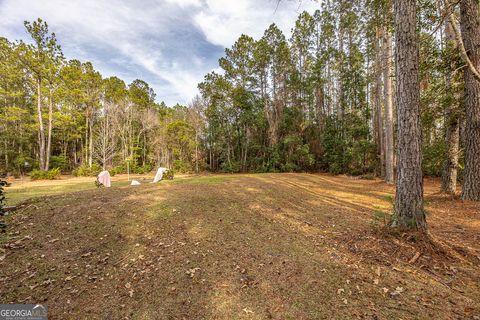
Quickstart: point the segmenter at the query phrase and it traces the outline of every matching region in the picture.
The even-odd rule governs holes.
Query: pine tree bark
[[[423,182],[421,152],[420,94],[419,79],[419,42],[416,27],[417,16],[416,7],[416,0],[395,0],[394,6],[396,43],[395,54],[397,84],[396,89],[397,125],[398,144],[397,151],[397,173],[395,207],[395,218],[393,225],[402,228],[423,230],[427,228],[423,204]]]
[[[384,61],[385,59],[384,68],[384,107],[385,111],[384,115],[385,119],[385,134],[384,138],[385,154],[385,181],[388,183],[394,183],[394,144],[393,129],[394,131],[393,122],[393,107],[392,84],[391,66],[392,46],[392,35],[388,30],[384,34]]]
[[[442,175],[442,180],[441,191],[450,194],[455,194],[457,182],[457,173],[459,153],[460,133],[460,125],[458,108],[455,97],[452,97],[450,105],[447,106],[445,123],[446,129],[446,135],[445,140],[447,148],[447,152]],[[452,49],[455,45],[455,35],[448,20],[447,19],[445,26],[446,43],[447,49]],[[446,74],[446,92],[448,93],[452,92],[454,64],[454,62],[452,62],[450,67]]]
[[[466,117],[465,140],[465,160],[464,183],[462,193],[462,199],[480,201],[480,82],[476,79],[474,74],[470,68],[466,68],[464,73],[465,91],[465,113]],[[480,70],[480,21],[479,4],[478,0],[460,0],[461,30],[464,46],[468,57],[476,70]]]

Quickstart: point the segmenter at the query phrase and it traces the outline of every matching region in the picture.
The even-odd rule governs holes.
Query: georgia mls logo
[[[35,317],[47,317],[47,312],[46,308],[42,305],[40,304],[36,304],[32,311],[32,316]]]
[[[10,305],[6,304],[0,304],[0,320],[45,320],[49,317],[47,316],[48,312],[47,307],[40,304],[14,304]]]

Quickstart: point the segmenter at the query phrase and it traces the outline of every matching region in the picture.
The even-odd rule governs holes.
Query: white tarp
[[[98,176],[97,175],[97,179],[103,186],[107,187],[111,187],[111,177],[108,171],[105,170],[105,171],[100,172]]]
[[[161,180],[162,180],[164,172],[167,171],[167,168],[161,167],[159,167],[153,181],[153,183],[155,183]]]
[[[140,182],[136,180],[132,180],[131,185],[133,186],[137,186],[141,184]]]

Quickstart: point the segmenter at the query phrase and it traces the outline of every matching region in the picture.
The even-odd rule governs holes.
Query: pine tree
[[[395,204],[395,216],[394,225],[402,228],[423,230],[427,227],[423,205],[423,181],[421,147],[420,102],[419,71],[419,50],[417,30],[417,2],[413,0],[395,0],[394,4],[396,48],[395,46],[396,80],[397,132],[398,139],[397,154],[397,174]]]
[[[474,72],[480,70],[480,6],[477,0],[460,0],[461,29],[463,42],[466,54],[471,63],[471,67],[466,69],[464,73],[465,91],[466,129],[465,127],[465,162],[464,181],[462,193],[462,199],[480,201],[480,79],[476,78]]]

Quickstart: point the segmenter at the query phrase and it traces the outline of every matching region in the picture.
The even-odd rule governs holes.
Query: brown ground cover
[[[480,204],[438,194],[439,181],[426,179],[425,187],[430,237],[424,238],[411,234],[385,232],[383,225],[390,211],[394,188],[378,180],[359,180],[346,177],[315,174],[261,174],[257,175],[215,175],[192,177],[167,183],[146,184],[136,187],[122,185],[107,189],[96,189],[32,199],[22,203],[18,211],[7,218],[8,232],[0,236],[0,303],[47,303],[51,319],[413,319],[480,319]]]

